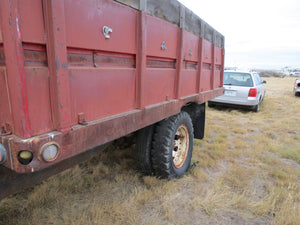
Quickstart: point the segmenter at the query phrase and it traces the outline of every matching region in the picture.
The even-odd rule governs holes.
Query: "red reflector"
[[[256,97],[257,95],[257,89],[256,88],[252,88],[249,90],[248,97]]]

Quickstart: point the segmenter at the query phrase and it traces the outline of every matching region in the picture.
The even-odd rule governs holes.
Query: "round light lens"
[[[19,152],[18,155],[18,161],[23,165],[27,165],[32,161],[33,157],[33,153],[27,150],[23,150]]]
[[[54,161],[57,157],[59,152],[59,147],[57,143],[48,143],[44,145],[41,149],[41,153],[42,159],[46,161],[46,162],[50,162]]]
[[[4,163],[6,160],[7,156],[6,155],[6,151],[3,145],[1,143],[0,146],[0,164]]]

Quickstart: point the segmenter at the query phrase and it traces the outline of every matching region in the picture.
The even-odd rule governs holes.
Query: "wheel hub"
[[[175,134],[173,148],[172,154],[174,166],[177,168],[180,168],[184,163],[186,159],[189,147],[189,134],[187,129],[186,126],[182,125],[177,129],[177,130]]]

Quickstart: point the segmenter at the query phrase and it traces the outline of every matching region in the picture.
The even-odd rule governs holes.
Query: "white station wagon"
[[[264,85],[267,81],[262,81],[258,73],[256,72],[248,72],[228,71],[224,71],[224,80],[223,85],[225,89],[224,95],[215,98],[208,102],[208,107],[213,107],[216,105],[224,105],[242,107],[246,107],[251,109],[256,112],[258,112],[260,107],[259,106],[263,100],[265,96],[266,90]]]

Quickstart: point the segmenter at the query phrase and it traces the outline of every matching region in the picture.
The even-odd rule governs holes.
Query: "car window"
[[[226,85],[240,86],[251,87],[253,86],[253,81],[251,75],[252,74],[247,73],[229,72],[225,72],[224,75],[224,80],[223,84]]]
[[[254,76],[255,83],[256,85],[260,85],[262,82],[261,78],[260,78],[259,74],[255,73]]]

